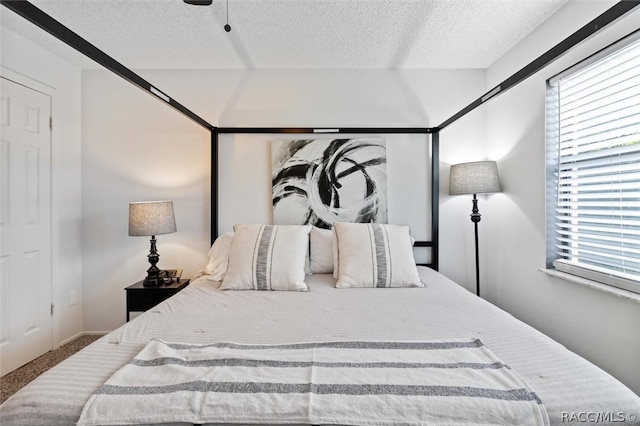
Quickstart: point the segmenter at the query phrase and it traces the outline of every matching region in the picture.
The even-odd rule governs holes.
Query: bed
[[[331,231],[308,225],[237,224],[232,232],[218,233],[217,215],[212,214],[213,244],[200,277],[179,293],[127,323],[40,376],[0,406],[1,425],[222,424],[338,424],[371,425],[470,424],[541,425],[591,421],[601,424],[639,424],[640,398],[613,377],[497,307],[472,294],[438,272],[438,138],[431,137],[431,240],[415,241],[406,225],[334,222]],[[431,252],[430,263],[417,266],[413,248],[428,248]],[[211,212],[217,212],[217,192],[213,190]],[[211,187],[217,188],[217,173],[214,168]],[[213,163],[217,162],[217,141],[215,137]]]
[[[128,363],[154,339],[191,344],[230,342],[237,344],[283,345],[309,342],[424,342],[478,339],[502,362],[519,375],[538,396],[546,411],[550,424],[561,424],[597,415],[601,424],[626,422],[637,425],[640,408],[640,398],[608,374],[539,332],[491,304],[475,296],[431,268],[418,266],[419,280],[425,287],[381,288],[338,288],[332,273],[316,273],[304,277],[309,291],[230,291],[221,289],[220,283],[207,274],[195,280],[184,290],[105,336],[44,374],[5,402],[0,408],[0,424],[5,425],[44,425],[75,424],[79,419],[87,399],[115,373]],[[365,424],[397,424],[380,420]],[[472,423],[463,419],[458,424]]]

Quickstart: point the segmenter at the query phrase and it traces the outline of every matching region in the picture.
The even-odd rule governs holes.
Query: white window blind
[[[553,235],[548,235],[551,258],[556,269],[640,293],[640,39],[625,43],[623,47],[576,71],[550,81],[548,97],[548,150],[554,151],[548,157],[548,191],[553,191],[553,208],[548,209],[548,224],[553,228]]]

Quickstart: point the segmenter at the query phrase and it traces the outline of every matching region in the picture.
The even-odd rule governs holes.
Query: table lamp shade
[[[501,191],[496,161],[479,161],[452,165],[450,169],[450,178],[449,195],[495,193]]]
[[[154,201],[152,202],[133,202],[129,204],[129,236],[152,236],[172,233],[176,231],[176,225],[172,201]]]

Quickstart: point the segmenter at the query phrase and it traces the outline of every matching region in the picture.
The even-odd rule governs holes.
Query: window
[[[640,34],[637,32],[547,81],[547,267],[636,292],[640,293]]]

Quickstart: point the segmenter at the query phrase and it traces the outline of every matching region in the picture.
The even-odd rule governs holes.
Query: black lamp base
[[[156,241],[155,236],[152,236],[150,242],[150,252],[148,256],[149,263],[151,264],[150,268],[147,271],[147,276],[143,282],[143,286],[148,287],[155,287],[164,285],[164,281],[161,275],[161,271],[156,265],[159,260],[159,256],[157,252],[156,245]]]
[[[148,274],[146,278],[145,278],[143,282],[143,286],[148,287],[154,287],[161,286],[165,285],[164,280],[161,276],[149,273]]]

